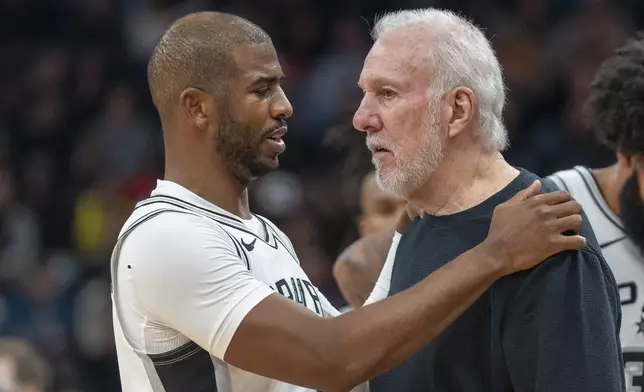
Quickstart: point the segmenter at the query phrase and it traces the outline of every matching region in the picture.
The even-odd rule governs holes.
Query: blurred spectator
[[[17,339],[3,338],[0,341],[0,392],[47,392],[52,384],[52,373],[50,368],[46,362],[36,351],[33,346],[26,341]]]
[[[127,38],[128,49],[133,61],[141,63],[146,63],[155,45],[163,33],[172,22],[180,17],[192,12],[196,12],[204,9],[204,2],[199,0],[181,1],[183,0],[147,0],[142,3],[138,2],[138,8],[126,7],[127,11],[125,27]]]
[[[11,173],[5,163],[0,165],[0,282],[13,281],[22,277],[33,268],[39,256],[41,242],[37,216],[34,212],[17,200],[15,196],[15,185]]]
[[[76,199],[72,225],[73,230],[72,235],[75,248],[87,263],[108,265],[111,252],[121,227],[133,207],[132,203],[122,194],[117,183],[108,181],[95,183]]]
[[[133,93],[126,86],[117,86],[110,90],[104,110],[99,116],[83,133],[72,164],[72,170],[77,172],[81,180],[94,178],[109,179],[113,181],[123,181],[143,169],[148,161],[158,153],[160,135],[160,131],[153,129],[150,123],[140,112]]]

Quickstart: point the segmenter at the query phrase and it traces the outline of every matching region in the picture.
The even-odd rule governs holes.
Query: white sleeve
[[[349,392],[369,392],[370,390],[369,382],[366,382],[357,386]]]
[[[229,344],[236,330],[246,315],[262,300],[274,292],[269,286],[254,278],[236,252],[234,244],[226,232],[214,222],[189,214],[168,212],[161,214],[138,227],[124,241],[119,262],[128,265],[137,305],[151,320],[178,331],[219,359],[223,359]]]
[[[396,254],[400,239],[402,234],[395,231],[387,257],[380,274],[372,291],[364,305],[367,305],[381,300],[387,298],[390,288],[391,278]]]
[[[547,177],[546,178],[554,183],[558,188],[562,190],[566,190],[566,187],[562,179],[557,175],[559,174],[555,173]]]

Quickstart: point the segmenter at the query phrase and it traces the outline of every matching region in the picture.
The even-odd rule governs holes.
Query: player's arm
[[[619,295],[611,274],[601,255],[587,248],[580,251],[567,252],[553,257],[528,273],[521,273],[515,279],[521,279],[521,284],[505,310],[501,329],[505,331],[502,338],[505,357],[514,391],[519,392],[562,392],[567,391],[602,392],[624,392],[623,369],[619,336],[621,315]]]
[[[386,258],[389,249],[391,245],[394,232],[392,227],[392,230],[387,230],[361,238],[345,249],[338,257],[333,266],[333,275],[344,298],[354,309],[362,306],[370,294],[379,275]]]
[[[402,362],[437,336],[485,291],[498,278],[521,269],[529,268],[550,256],[566,249],[577,249],[585,245],[585,240],[578,236],[566,236],[559,234],[567,230],[579,230],[581,207],[564,192],[543,194],[524,200],[527,196],[538,192],[538,183],[496,209],[487,239],[478,246],[460,256],[405,292],[334,318],[321,319],[302,307],[277,295],[270,295],[251,310],[237,328],[225,354],[225,360],[233,365],[261,375],[325,391],[345,391],[384,372]]]
[[[412,219],[421,215],[421,211],[414,205],[409,203],[404,211],[403,211],[396,227],[365,236],[357,240],[340,253],[334,264],[333,275],[344,298],[354,308],[362,306],[368,298],[375,302],[376,297],[373,297],[374,285],[378,280],[390,278],[382,275],[382,269],[392,250],[392,240],[394,253],[400,236]]]

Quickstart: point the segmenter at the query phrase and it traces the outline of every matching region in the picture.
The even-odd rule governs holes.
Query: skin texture
[[[277,294],[270,295],[248,313],[236,331],[227,349],[224,360],[236,367],[271,378],[324,391],[346,391],[402,362],[436,336],[456,318],[498,278],[521,269],[530,268],[547,257],[566,249],[576,249],[585,245],[582,237],[559,235],[562,231],[578,229],[581,221],[579,204],[570,201],[566,192],[539,196],[539,183],[534,185],[497,209],[488,238],[479,246],[460,256],[413,288],[400,295],[334,318],[320,318],[308,310]],[[203,86],[186,86],[168,101],[176,104],[161,110],[166,152],[166,178],[181,185],[216,205],[242,218],[249,218],[247,187],[249,181],[278,165],[278,157],[283,149],[267,139],[267,133],[282,126],[292,113],[292,108],[280,85],[283,76],[275,50],[270,42],[232,45],[230,55],[236,69],[231,78],[223,83],[229,90],[224,94]],[[220,34],[223,28],[231,34],[244,34],[255,27],[248,22],[237,22],[242,28],[231,23],[232,16],[218,13],[204,13],[181,20],[186,25],[181,34]],[[545,239],[535,244],[534,237]]]

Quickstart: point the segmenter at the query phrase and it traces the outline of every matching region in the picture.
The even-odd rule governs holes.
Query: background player
[[[644,286],[644,185],[644,35],[640,34],[629,40],[601,65],[591,85],[591,93],[588,103],[587,121],[599,141],[616,152],[617,162],[612,166],[594,169],[579,166],[569,170],[558,172],[549,177],[562,189],[568,190],[575,199],[581,203],[595,232],[605,258],[611,268],[619,287],[622,311],[622,323],[620,337],[624,353],[627,391],[644,388],[643,372],[644,366],[644,301],[642,297]]]
[[[345,391],[403,361],[442,330],[499,277],[526,268],[563,249],[578,249],[585,244],[584,237],[560,235],[565,229],[580,230],[580,206],[564,192],[540,195],[538,181],[497,210],[487,239],[420,284],[394,298],[333,318],[336,312],[305,276],[287,238],[271,222],[248,211],[247,183],[278,166],[278,156],[286,148],[282,140],[292,109],[281,87],[282,71],[270,39],[262,29],[241,18],[221,13],[197,13],[177,20],[158,42],[148,68],[150,90],[162,123],[166,154],[165,180],[160,182],[150,198],[140,203],[122,230],[112,258],[115,335],[124,392],[175,391],[303,391],[311,388],[328,391]]]
[[[361,185],[360,200],[361,213],[359,219],[359,233],[360,237],[374,238],[378,247],[366,247],[359,243],[342,252],[334,264],[333,273],[341,292],[351,307],[356,308],[362,306],[372,290],[381,270],[386,253],[390,246],[393,232],[402,213],[406,213],[405,208],[407,203],[396,195],[380,188],[376,180],[374,172],[370,172],[364,178]],[[367,249],[373,249],[376,253],[369,255],[355,255]]]

